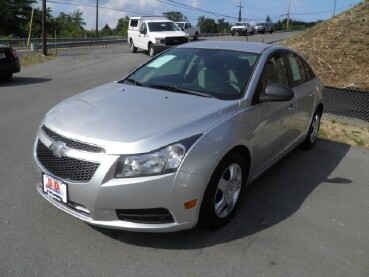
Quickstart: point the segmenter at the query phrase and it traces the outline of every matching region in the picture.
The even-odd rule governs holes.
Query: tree
[[[100,33],[100,35],[104,37],[113,35],[113,32],[107,23],[102,29]]]
[[[269,15],[268,14],[265,20],[265,22],[271,22],[271,19]]]
[[[216,24],[214,19],[208,18],[204,16],[200,16],[198,19],[198,23],[197,26],[199,26],[202,33],[216,33],[217,31],[217,24]]]
[[[20,0],[14,1],[4,0],[0,0],[0,35],[15,35],[19,36],[22,32],[21,28],[29,23],[30,15],[31,17],[32,4],[37,2],[34,0]]]
[[[229,33],[231,30],[231,24],[229,22],[225,22],[225,20],[223,17],[222,19],[218,19],[216,26],[217,24],[217,31],[223,33]]]
[[[118,19],[117,27],[114,29],[113,34],[116,35],[126,38],[127,38],[128,34],[128,30],[129,18],[127,15],[126,17]]]
[[[82,16],[84,14],[78,10],[75,11],[69,14],[64,14],[66,13],[61,12],[58,17],[53,20],[54,28],[57,32],[58,36],[63,37],[83,37],[86,33],[83,26],[86,25]]]
[[[175,22],[187,22],[188,20],[188,18],[180,12],[176,11],[168,11],[170,12],[165,12],[164,11],[163,16]]]

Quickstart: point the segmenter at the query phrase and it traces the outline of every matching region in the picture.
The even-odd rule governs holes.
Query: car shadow
[[[312,192],[322,183],[333,183],[339,185],[348,185],[353,182],[343,176],[329,178],[334,169],[338,166],[349,150],[351,146],[320,139],[315,148],[311,151],[296,149],[288,155],[245,190],[241,197],[241,201],[238,211],[228,225],[216,230],[209,230],[197,228],[180,232],[168,233],[139,233],[104,229],[97,227],[92,228],[118,241],[132,245],[163,249],[198,249],[221,244],[255,234],[280,223],[296,213]]]
[[[0,80],[0,87],[7,87],[22,86],[26,85],[42,83],[47,82],[52,80],[51,78],[47,78],[29,77],[22,77],[12,76],[14,77],[10,80]]]

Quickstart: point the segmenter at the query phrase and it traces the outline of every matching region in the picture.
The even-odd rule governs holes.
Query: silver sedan
[[[155,57],[119,81],[86,91],[62,102],[50,110],[41,122],[35,143],[34,154],[39,180],[36,190],[47,200],[59,209],[90,224],[109,228],[148,232],[166,232],[192,228],[198,225],[214,228],[224,225],[232,218],[242,197],[241,191],[291,150],[300,145],[309,150],[316,144],[320,121],[323,110],[320,80],[309,65],[297,52],[284,47],[257,43],[235,42],[197,42],[183,45],[171,49]]]

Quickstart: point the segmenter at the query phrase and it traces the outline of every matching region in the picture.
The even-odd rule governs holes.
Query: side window
[[[284,85],[288,86],[288,73],[282,53],[278,53],[269,58],[269,59],[266,63],[258,85],[259,90],[262,90],[259,92],[264,92],[268,84],[275,83]]]
[[[147,33],[147,27],[146,23],[142,23],[144,24],[141,24],[140,31],[142,33]]]
[[[189,28],[189,24],[187,22],[185,25],[185,29],[188,29]]]
[[[304,61],[302,61],[305,69],[307,81],[309,81],[315,78],[315,75],[309,65]]]
[[[130,22],[130,27],[137,27],[138,25],[138,20],[136,19],[132,19]]]
[[[307,81],[305,70],[303,62],[300,57],[299,57],[292,53],[288,53],[287,56],[290,66],[292,81],[292,86],[296,86],[303,83]]]

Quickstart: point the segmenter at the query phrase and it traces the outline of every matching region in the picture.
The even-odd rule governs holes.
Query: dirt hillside
[[[369,0],[365,0],[364,2],[343,13],[328,21],[323,22],[308,30],[300,35],[285,42],[283,44],[296,50],[304,56],[314,68],[325,84],[323,85],[346,88],[352,88],[367,91],[369,91]]]

